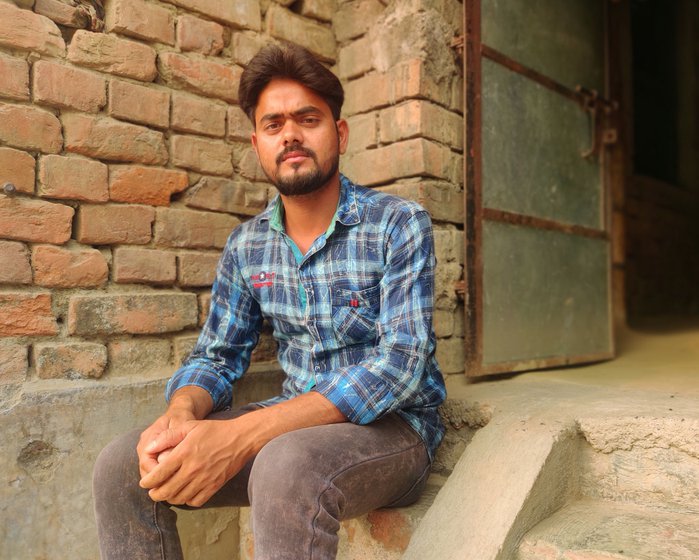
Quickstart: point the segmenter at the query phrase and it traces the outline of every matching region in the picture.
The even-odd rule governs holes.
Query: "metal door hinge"
[[[599,154],[601,145],[608,145],[613,144],[617,141],[618,135],[616,128],[606,126],[610,116],[618,109],[618,102],[604,98],[595,90],[591,90],[578,84],[575,89],[577,93],[581,96],[581,104],[583,109],[589,114],[590,122],[590,132],[591,144],[589,148],[581,152],[582,157],[587,159]],[[600,119],[600,111],[603,115]],[[600,130],[600,124],[604,127]]]

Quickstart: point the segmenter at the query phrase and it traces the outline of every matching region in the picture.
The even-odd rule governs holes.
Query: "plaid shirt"
[[[233,385],[247,369],[264,318],[271,323],[278,346],[278,359],[286,375],[281,395],[258,404],[267,406],[312,390],[326,396],[352,423],[367,424],[394,410],[412,426],[423,439],[432,458],[444,432],[437,409],[446,396],[443,379],[435,358],[435,337],[432,327],[434,263],[432,224],[426,211],[415,203],[353,184],[341,175],[341,192],[337,211],[329,229],[315,241],[305,256],[284,233],[282,203],[278,196],[264,212],[232,231],[218,266],[209,316],[191,355],[168,382],[167,397],[182,386],[195,385],[206,389],[213,398],[215,411],[231,404]]]

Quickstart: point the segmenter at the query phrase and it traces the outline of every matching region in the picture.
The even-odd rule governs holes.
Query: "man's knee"
[[[121,435],[108,444],[98,455],[93,471],[93,484],[96,493],[99,491],[103,492],[115,487],[135,481],[139,479],[138,460],[136,448],[140,434],[139,429],[125,434]]]

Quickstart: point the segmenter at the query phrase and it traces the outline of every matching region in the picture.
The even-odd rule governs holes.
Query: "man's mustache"
[[[316,153],[312,150],[308,148],[303,147],[299,144],[293,144],[286,147],[276,158],[276,164],[279,165],[281,164],[285,156],[290,153],[295,152],[301,153],[317,162],[317,158]]]

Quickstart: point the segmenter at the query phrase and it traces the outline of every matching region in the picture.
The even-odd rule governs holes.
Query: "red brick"
[[[109,364],[109,375],[130,375],[139,376],[151,372],[164,371],[171,372],[170,359],[171,349],[169,340],[152,340],[139,338],[110,342],[108,346]]]
[[[188,190],[185,196],[185,203],[189,207],[215,211],[249,215],[256,215],[267,206],[267,186],[252,183],[245,181],[234,181],[226,178],[214,177],[202,177],[198,183]]]
[[[380,142],[385,143],[390,143],[414,137],[428,138],[440,142],[458,150],[463,149],[462,131],[463,127],[463,117],[428,101],[422,100],[412,100],[383,110],[380,115]]]
[[[374,69],[374,64],[373,57],[367,55],[371,50],[372,37],[366,36],[356,40],[339,50],[338,58],[337,73],[340,78],[344,80],[356,77],[369,72]]]
[[[29,261],[29,253],[26,246],[22,243],[9,241],[4,241],[0,240],[0,283],[9,284],[32,284],[32,273]]]
[[[109,115],[117,118],[162,128],[167,128],[169,124],[170,94],[166,91],[154,89],[119,80],[111,80],[109,91]]]
[[[174,18],[171,11],[154,3],[148,3],[141,0],[111,0],[107,5],[105,23],[105,31],[110,32],[114,31],[140,39],[174,45],[175,41],[175,29]]]
[[[417,138],[354,154],[344,159],[343,166],[344,171],[360,184],[371,185],[386,183],[397,178],[419,176],[425,176],[445,179],[455,184],[460,184],[462,175],[462,157],[444,146],[421,138]]]
[[[183,132],[199,133],[208,136],[223,137],[225,133],[226,121],[226,105],[209,100],[181,93],[173,93],[172,100],[172,129]]]
[[[240,28],[246,28],[256,30],[260,29],[261,23],[260,4],[258,0],[235,0],[234,2],[228,1],[223,2],[219,0],[165,0],[170,3],[180,7],[200,13],[218,21]]]
[[[174,253],[151,249],[119,248],[114,250],[113,278],[114,282],[121,283],[174,284],[176,277],[176,258]]]
[[[108,176],[108,167],[102,163],[78,157],[69,157],[54,155],[49,155],[40,157],[39,164],[39,195],[43,197],[100,202],[107,201],[109,197],[107,180]]]
[[[178,281],[181,286],[190,287],[196,287],[211,286],[214,281],[216,273],[216,268],[220,257],[220,253],[188,253],[184,252],[178,254],[177,265],[177,271]]]
[[[76,239],[82,243],[99,245],[123,243],[132,244],[147,244],[151,238],[151,225],[155,216],[154,209],[148,206],[126,205],[109,205],[82,205],[78,213],[76,229]]]
[[[184,361],[190,354],[196,344],[198,337],[194,335],[178,336],[174,338],[174,357],[176,365],[182,364]]]
[[[379,187],[378,190],[388,192],[417,202],[429,212],[433,220],[462,224],[464,220],[464,213],[463,192],[456,186],[445,182],[420,179],[412,179],[384,187]]]
[[[137,293],[72,296],[69,303],[68,324],[70,333],[78,335],[153,334],[179,331],[197,326],[197,299],[195,294],[166,292],[168,293]]]
[[[6,292],[0,294],[0,336],[20,336],[53,335],[57,334],[58,328],[51,307],[51,295],[46,293]]]
[[[301,0],[300,5],[300,14],[306,17],[310,17],[322,21],[330,22],[337,9],[337,0]]]
[[[158,58],[158,68],[163,79],[170,85],[180,87],[205,96],[219,98],[229,102],[237,102],[237,91],[242,69],[237,66],[230,66],[199,58],[194,58],[175,53],[166,52],[160,54]]]
[[[142,81],[150,82],[157,76],[157,70],[155,64],[156,50],[144,44],[120,38],[114,35],[78,30],[74,35],[68,50],[68,60],[82,66],[97,69],[101,71]]]
[[[189,15],[183,15],[178,18],[177,27],[177,43],[181,51],[193,51],[201,53],[205,55],[217,55],[222,51],[224,44],[223,31],[223,27],[215,22],[211,22]]]
[[[250,141],[251,135],[253,131],[252,124],[246,114],[237,106],[230,106],[227,113],[228,131],[227,138],[233,140]]]
[[[210,309],[211,301],[211,292],[206,292],[208,293],[199,294],[198,298],[199,302],[199,326],[203,326],[206,321]]]
[[[188,210],[157,208],[154,236],[157,244],[172,247],[201,248],[222,248],[232,230],[240,224],[240,220],[226,214],[218,214]]]
[[[121,122],[110,118],[91,116],[80,114],[70,114],[62,116],[65,138],[66,150],[97,159],[126,162],[134,162],[148,164],[163,164],[167,162],[168,156],[163,134],[138,125]]]
[[[251,147],[247,147],[242,151],[238,165],[242,176],[253,181],[257,181],[259,182],[268,180],[260,164],[256,153]]]
[[[265,18],[267,26],[267,33],[274,38],[293,43],[301,44],[319,57],[327,61],[334,61],[336,54],[336,47],[335,34],[331,27],[314,22],[278,5],[271,4],[267,11]]]
[[[35,12],[47,17],[58,24],[73,28],[82,29],[89,26],[90,19],[86,12],[81,10],[76,6],[72,6],[61,0],[36,0],[34,7]]]
[[[366,33],[381,15],[384,11],[385,7],[379,0],[357,0],[352,2],[343,2],[339,8],[334,14],[333,23],[333,29],[335,30],[337,41],[343,42],[357,37]]]
[[[108,279],[108,266],[106,260],[100,251],[91,248],[79,249],[70,249],[48,245],[34,246],[32,253],[32,263],[34,271],[34,281],[37,285],[54,288],[97,287],[103,285]]]
[[[232,59],[236,64],[246,66],[248,63],[266,43],[264,36],[258,35],[250,35],[239,33],[233,33],[231,40],[231,48],[230,48]]]
[[[371,113],[356,115],[348,118],[347,120],[350,132],[350,136],[346,154],[350,155],[378,145],[378,112],[371,112]]]
[[[14,184],[18,192],[22,192],[30,194],[34,194],[35,170],[36,160],[28,153],[10,148],[6,148],[0,147],[0,184],[7,182]]]
[[[0,386],[15,383],[21,383],[25,381],[28,369],[28,348],[26,345],[13,343],[0,344]]]
[[[33,79],[32,84],[33,98],[36,103],[75,109],[87,112],[99,112],[106,102],[106,83],[104,78],[90,72],[65,65],[41,60],[35,63],[33,67]]]
[[[61,149],[63,142],[60,123],[56,116],[45,110],[34,107],[0,103],[0,141],[10,146],[35,151],[40,151],[46,153],[58,153]]]
[[[34,360],[38,377],[43,379],[64,378],[98,378],[102,376],[107,364],[107,348],[101,344],[84,342],[78,343],[62,343],[37,344],[34,349]]]
[[[42,201],[23,198],[12,198],[0,195],[0,238],[59,244],[65,243],[71,237],[72,220],[75,211],[69,206]]]
[[[51,56],[62,56],[65,52],[65,43],[57,26],[50,19],[28,10],[21,9],[9,3],[0,2],[0,46],[45,54]]]
[[[2,76],[2,80],[0,80],[0,97],[8,98],[22,101],[29,100],[29,68],[27,62],[22,59],[0,56],[0,76]]]
[[[203,173],[227,176],[233,174],[232,154],[230,146],[222,142],[198,137],[173,135],[171,141],[172,164],[176,166],[194,170]]]
[[[137,203],[158,206],[168,206],[172,195],[188,188],[188,176],[186,172],[176,170],[150,167],[119,165],[112,165],[110,169],[109,182],[110,198],[115,201]]]

